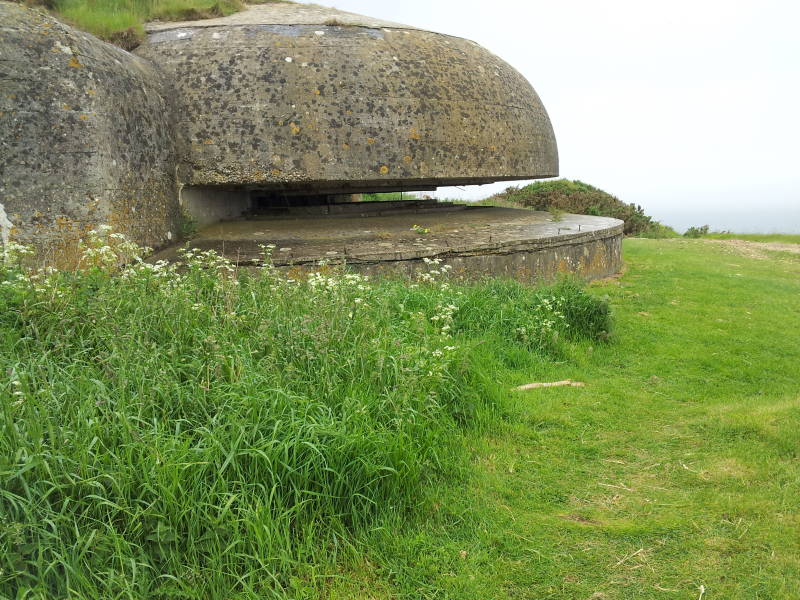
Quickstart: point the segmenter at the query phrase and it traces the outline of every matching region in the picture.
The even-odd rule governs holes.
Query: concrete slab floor
[[[411,260],[447,256],[472,256],[534,251],[564,245],[571,245],[621,235],[622,222],[613,218],[565,214],[555,221],[550,213],[516,209],[480,206],[461,208],[455,211],[439,210],[429,212],[362,217],[337,217],[321,216],[253,218],[220,222],[202,229],[189,241],[169,247],[155,254],[150,260],[179,260],[178,250],[185,247],[216,251],[239,264],[259,264],[262,256],[260,245],[274,244],[273,262],[278,266],[307,265],[323,260],[334,262],[343,260],[352,264]]]

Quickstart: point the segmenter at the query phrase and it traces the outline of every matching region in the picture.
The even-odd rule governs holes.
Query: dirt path
[[[775,251],[788,252],[794,254],[800,254],[800,244],[773,242],[757,242],[741,240],[724,240],[704,239],[705,242],[721,244],[742,255],[750,258],[759,259],[765,259],[772,258],[765,251]]]

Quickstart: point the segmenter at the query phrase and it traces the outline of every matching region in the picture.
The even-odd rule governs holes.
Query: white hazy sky
[[[800,3],[796,0],[674,0],[659,3],[640,0],[390,0],[316,0],[346,10],[475,40],[519,70],[537,90],[551,117],[559,147],[561,176],[591,183],[623,199],[642,205],[647,213],[681,230],[692,225],[710,224],[715,230],[800,232]],[[438,196],[481,198],[510,184],[504,183],[463,189],[441,188]]]

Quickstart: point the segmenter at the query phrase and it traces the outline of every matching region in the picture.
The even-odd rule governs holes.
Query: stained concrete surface
[[[515,69],[474,42],[329,9],[301,4],[266,4],[218,19],[151,25],[147,41],[134,52],[163,68],[174,86],[177,115],[176,132],[179,154],[179,180],[189,186],[238,186],[266,190],[304,189],[311,193],[354,193],[370,191],[429,189],[439,185],[457,185],[558,175],[557,147],[550,120],[535,90]]]
[[[216,20],[155,25],[135,56],[57,21],[44,11],[0,0],[0,202],[4,212],[1,236],[37,246],[44,262],[67,267],[77,263],[80,238],[97,225],[107,224],[140,244],[158,247],[177,237],[183,209],[202,224],[243,214],[264,198],[301,204],[310,197],[375,191],[429,189],[439,186],[558,175],[557,147],[549,118],[534,89],[516,70],[474,42],[312,5],[268,4]],[[205,230],[193,243],[235,251],[251,261],[262,238],[274,238],[278,246],[275,260],[300,264],[343,255],[353,263],[411,263],[427,256],[473,257],[538,252],[566,235],[530,212],[471,209],[448,215],[418,207],[411,214],[325,222],[274,220],[225,222]],[[586,222],[574,223],[587,228],[570,234],[589,243],[612,238]],[[412,220],[432,230],[423,236],[411,232]]]
[[[149,62],[62,23],[46,13],[14,3],[0,2],[0,199],[9,222],[11,239],[34,246],[48,263],[66,267],[77,262],[79,239],[98,224],[108,224],[142,245],[159,246],[177,237],[178,206],[175,178],[176,163],[170,107],[165,98],[166,83],[159,71]]]
[[[202,229],[186,244],[171,247],[153,256],[152,260],[179,260],[179,250],[183,247],[213,250],[242,265],[259,264],[263,261],[261,245],[274,244],[273,261],[277,267],[317,267],[320,261],[331,263],[346,263],[354,268],[374,273],[391,271],[408,273],[425,268],[423,258],[440,258],[465,276],[504,275],[525,280],[551,279],[560,272],[573,272],[587,279],[607,276],[619,270],[620,264],[619,246],[622,235],[622,221],[612,218],[576,215],[565,215],[555,222],[549,213],[493,207],[468,207],[458,206],[431,212],[370,217],[338,217],[270,218],[221,222]],[[429,233],[419,233],[420,229],[428,229]]]

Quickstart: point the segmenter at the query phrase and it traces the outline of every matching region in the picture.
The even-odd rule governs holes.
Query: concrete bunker
[[[149,24],[147,40],[132,55],[73,29],[40,12],[0,0],[3,34],[1,49],[11,77],[1,78],[0,157],[9,167],[0,174],[0,193],[14,239],[39,246],[42,257],[72,258],[61,241],[66,226],[73,242],[97,224],[108,223],[140,244],[164,248],[181,228],[181,213],[190,217],[201,231],[188,245],[213,248],[246,262],[251,244],[279,242],[291,250],[276,258],[287,265],[310,265],[321,257],[335,256],[353,264],[404,262],[401,271],[429,257],[443,257],[486,274],[493,269],[527,278],[549,276],[566,269],[594,278],[617,270],[622,223],[583,217],[552,229],[545,214],[461,206],[416,199],[390,203],[353,202],[363,192],[427,191],[442,187],[557,176],[558,150],[549,117],[532,86],[512,67],[472,41],[314,5],[283,3],[255,5],[228,17],[190,22]],[[535,268],[508,269],[489,257],[546,252],[552,257]],[[435,236],[414,239],[405,220],[421,221],[423,216],[436,226]],[[603,239],[587,256],[574,249]]]
[[[255,6],[229,17],[191,22],[151,24],[147,41],[135,53],[161,66],[175,87],[176,134],[182,207],[201,225],[266,209],[338,204],[353,195],[369,192],[434,190],[437,186],[470,184],[558,175],[557,150],[549,117],[532,87],[516,70],[471,41],[313,5],[276,3]]]

